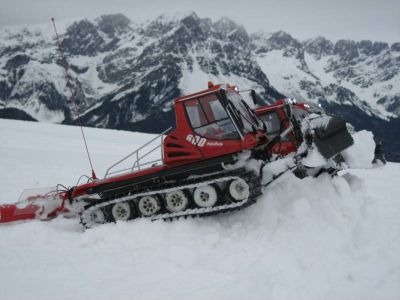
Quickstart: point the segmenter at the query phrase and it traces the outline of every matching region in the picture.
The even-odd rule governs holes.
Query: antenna
[[[80,128],[84,143],[86,151],[90,165],[92,174],[92,178],[95,180],[97,179],[93,166],[90,155],[86,139],[84,132],[82,123],[79,111],[75,99],[75,94],[72,85],[68,76],[68,64],[65,58],[64,54],[56,27],[54,18],[51,18],[56,36],[58,48],[59,48],[60,54],[63,61],[65,80],[66,78],[67,86],[69,87],[71,95],[71,99],[73,103],[74,110],[77,117]]]

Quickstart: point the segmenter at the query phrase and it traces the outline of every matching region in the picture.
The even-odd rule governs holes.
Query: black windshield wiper
[[[242,120],[235,110],[237,110],[230,100],[228,100],[225,89],[221,89],[220,88],[219,93],[215,93],[226,111],[228,115],[231,119],[233,123],[234,126],[238,132],[242,140],[244,140],[244,125]]]

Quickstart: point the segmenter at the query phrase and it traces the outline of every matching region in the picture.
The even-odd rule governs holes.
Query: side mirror
[[[258,105],[258,103],[257,98],[258,98],[256,93],[255,90],[252,89],[251,91],[251,95],[254,105]]]

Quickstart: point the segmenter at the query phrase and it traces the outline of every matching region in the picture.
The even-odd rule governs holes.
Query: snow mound
[[[371,299],[371,295],[381,295],[387,290],[369,287],[370,281],[387,275],[374,268],[376,260],[381,259],[380,254],[374,253],[366,260],[358,250],[370,252],[368,235],[364,222],[367,205],[364,182],[356,176],[348,174],[333,179],[326,175],[316,178],[308,178],[301,180],[290,174],[286,174],[269,186],[257,204],[242,211],[210,218],[183,220],[170,223],[160,221],[152,222],[145,220],[105,225],[83,232],[76,220],[58,219],[51,222],[32,222],[0,227],[0,239],[7,242],[1,248],[0,277],[3,287],[3,294],[9,299],[27,298],[34,299],[49,299],[55,295],[60,299],[108,299],[118,294],[118,299],[131,299],[133,291],[136,299],[175,299],[183,298],[200,299],[211,298],[244,299],[319,299],[356,298]],[[393,283],[388,286],[394,291],[397,285]],[[365,270],[372,272],[366,277]]]
[[[256,204],[240,211],[207,218],[179,220],[172,222],[137,220],[124,223],[108,224],[84,231],[76,219],[58,218],[49,222],[35,221],[0,226],[0,277],[2,297],[7,300],[26,299],[38,300],[67,299],[221,299],[400,299],[400,255],[398,249],[400,242],[400,202],[392,196],[400,194],[400,168],[398,164],[388,163],[384,168],[349,170],[334,178],[324,174],[317,178],[298,179],[290,173],[284,174],[266,188]],[[15,166],[0,174],[3,183],[0,194],[11,196],[28,183],[17,178],[36,179],[29,184],[43,185],[46,180],[70,180],[78,176],[66,170],[84,165],[84,160],[77,159],[77,152],[82,143],[75,127],[0,120],[2,135],[7,143],[0,143],[0,162],[2,166]],[[149,139],[146,135],[108,130],[87,129],[91,144],[95,146],[97,163],[111,161],[126,151],[132,140],[141,142]],[[268,170],[277,172],[283,167],[277,163]],[[71,165],[63,167],[58,161]],[[27,144],[28,133],[32,140]],[[106,163],[99,166],[105,170]]]
[[[373,139],[373,135],[371,131],[362,130],[352,135],[354,140],[354,144],[343,152],[342,154],[346,162],[350,168],[372,168],[372,161],[374,157],[375,143]]]

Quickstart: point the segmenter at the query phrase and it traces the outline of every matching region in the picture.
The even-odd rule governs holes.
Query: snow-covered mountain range
[[[342,115],[357,128],[371,129],[379,139],[383,140],[392,159],[400,161],[399,142],[393,142],[391,138],[400,128],[400,43],[389,44],[381,42],[341,40],[334,43],[322,37],[301,41],[282,31],[270,34],[263,32],[249,34],[244,27],[225,17],[216,22],[190,14],[164,15],[141,24],[136,24],[123,15],[106,15],[93,20],[66,21],[58,24],[64,49],[70,65],[69,74],[76,89],[77,100],[85,125],[150,132],[160,132],[175,121],[170,106],[172,100],[181,95],[206,88],[208,79],[218,83],[232,82],[242,88],[254,88],[267,103],[284,96],[321,103],[328,112]],[[5,27],[0,30],[0,117],[37,120],[47,122],[73,124],[75,117],[59,54],[57,49],[51,22],[45,25]]]

